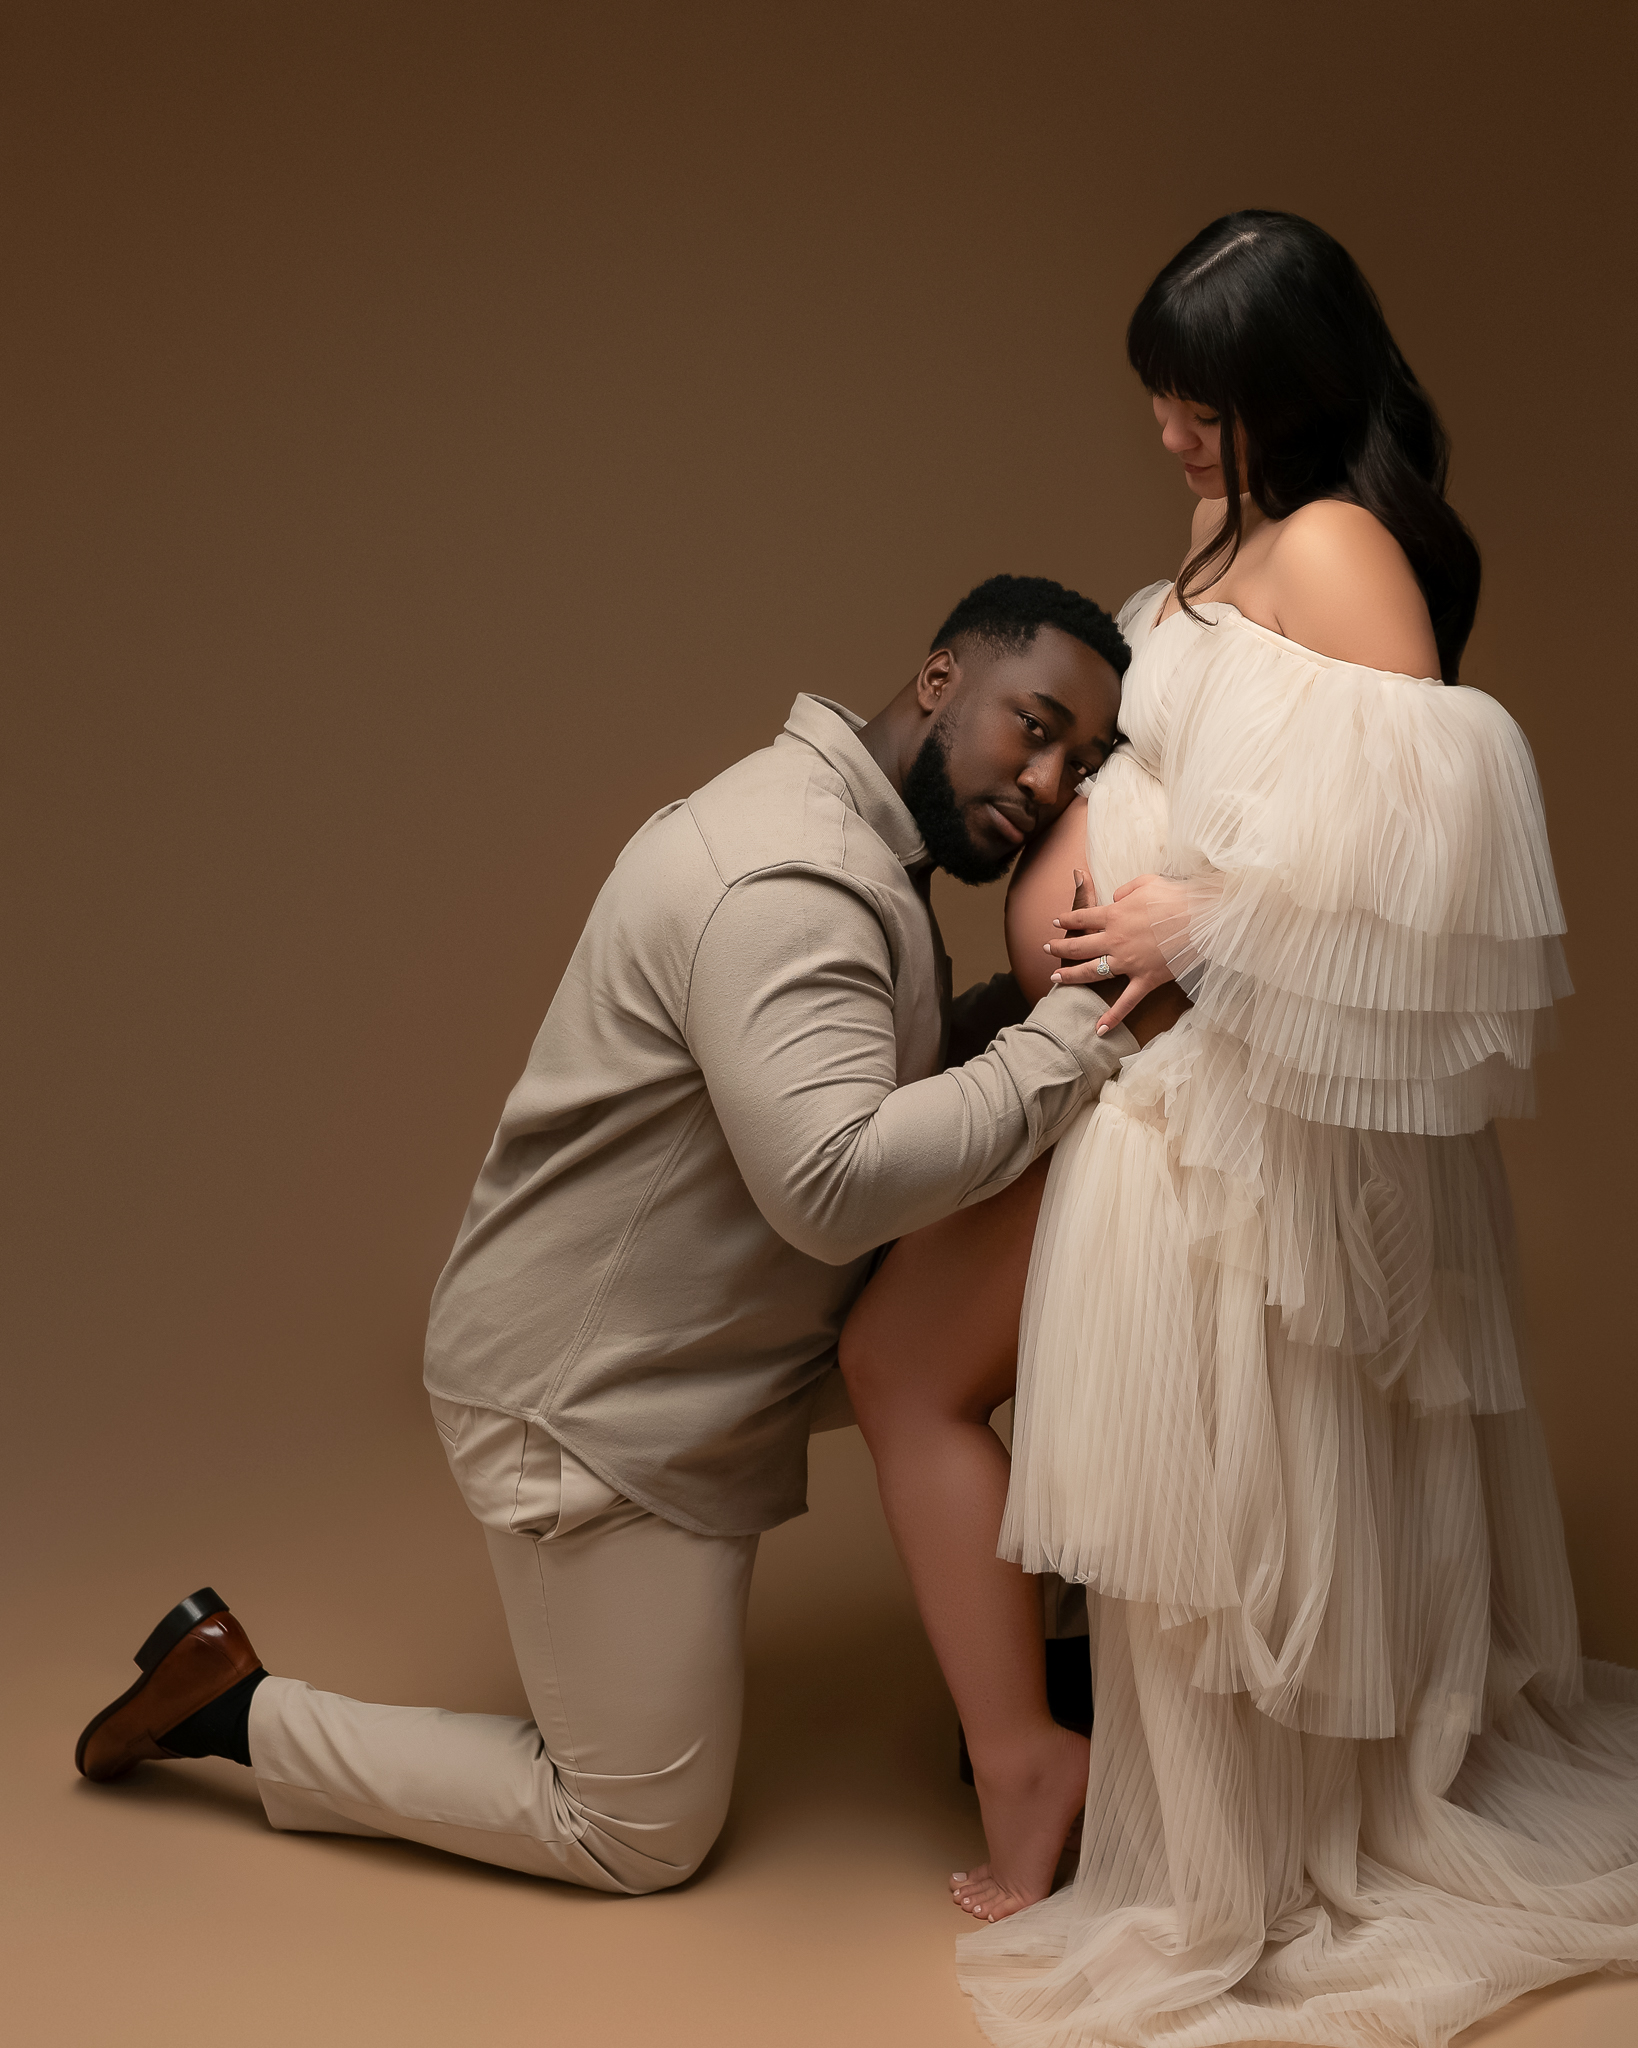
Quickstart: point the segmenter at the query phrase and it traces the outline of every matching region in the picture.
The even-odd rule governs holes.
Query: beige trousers
[[[253,1695],[248,1742],[268,1821],[276,1828],[404,1838],[505,1867],[615,1893],[647,1893],[680,1883],[696,1869],[717,1836],[727,1811],[741,1727],[744,1619],[757,1538],[701,1536],[676,1527],[618,1496],[533,1423],[433,1398],[434,1413],[455,1478],[486,1537],[532,1719],[363,1703],[271,1675]]]

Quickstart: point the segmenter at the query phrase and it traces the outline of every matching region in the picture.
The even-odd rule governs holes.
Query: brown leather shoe
[[[173,1757],[157,1739],[260,1668],[260,1661],[243,1630],[219,1596],[208,1586],[176,1605],[135,1654],[141,1675],[133,1686],[101,1711],[80,1735],[75,1758],[78,1771],[94,1781],[116,1779],[141,1760]]]

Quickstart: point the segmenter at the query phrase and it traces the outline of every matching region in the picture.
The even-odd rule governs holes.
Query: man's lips
[[[1022,846],[1033,827],[1020,824],[1014,816],[993,802],[986,802],[985,807],[1006,843],[1013,846]]]

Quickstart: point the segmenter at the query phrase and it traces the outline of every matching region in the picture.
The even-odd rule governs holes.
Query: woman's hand
[[[1091,891],[1085,876],[1077,869],[1074,908],[1053,922],[1064,936],[1047,942],[1045,949],[1062,963],[1051,977],[1053,984],[1092,984],[1124,975],[1126,983],[1097,1027],[1100,1035],[1123,1020],[1144,997],[1174,979],[1155,933],[1156,926],[1182,930],[1189,920],[1186,886],[1152,874],[1139,877],[1120,888],[1109,906],[1090,901]]]

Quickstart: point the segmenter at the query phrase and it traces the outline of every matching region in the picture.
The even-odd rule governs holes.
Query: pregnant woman
[[[843,1355],[893,1525],[969,1736],[992,1864],[952,1883],[958,1903],[990,1925],[963,1943],[962,1979],[992,2040],[1006,2045],[1439,2042],[1528,1988],[1612,1962],[1638,1967],[1638,1677],[1581,1660],[1557,1505],[1516,1348],[1510,1208],[1491,1119],[1525,1110],[1540,1019],[1568,986],[1538,786],[1524,737],[1492,699],[1454,685],[1478,597],[1478,554],[1444,495],[1444,437],[1356,265],[1327,234],[1289,215],[1242,212],[1211,225],[1165,268],[1133,316],[1128,351],[1200,505],[1182,572],[1130,600],[1122,747],[1093,784],[1077,859],[1098,897],[1035,940],[1070,978],[1131,977],[1117,1011],[1173,977],[1194,1005],[1125,1067],[1053,1155],[1027,1270],[1011,1480],[999,1534],[973,1426],[1005,1377],[1004,1334],[1029,1227],[1027,1187],[964,1217],[897,1248],[857,1307]],[[1027,1622],[1031,1575],[1050,1569],[1087,1585],[1097,1717],[1090,1758],[1047,1718]],[[1077,1879],[1047,1898],[1053,1860],[1085,1797]],[[1062,887],[1063,828],[1015,888]]]

